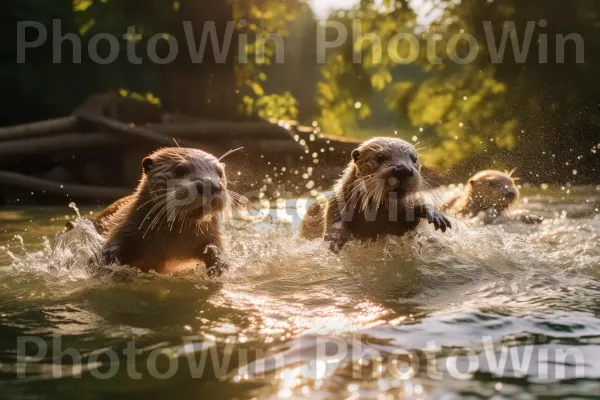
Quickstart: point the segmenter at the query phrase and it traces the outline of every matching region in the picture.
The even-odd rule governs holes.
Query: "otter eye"
[[[189,171],[189,169],[187,166],[183,165],[180,165],[175,168],[173,173],[176,178],[181,178],[185,176]]]
[[[380,154],[379,154],[376,159],[376,162],[380,164],[384,162],[386,159],[384,155]]]
[[[411,160],[415,165],[418,161],[418,159],[416,155],[415,154],[411,154],[410,157]]]

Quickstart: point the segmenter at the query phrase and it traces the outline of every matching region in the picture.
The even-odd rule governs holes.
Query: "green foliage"
[[[243,95],[239,109],[243,114],[252,115],[256,113],[261,117],[290,119],[297,116],[296,102],[291,93],[287,92],[283,95],[271,94],[266,96],[263,85],[267,78],[266,70],[272,63],[277,51],[277,41],[269,39],[271,34],[276,34],[285,37],[289,35],[288,26],[307,6],[296,0],[285,0],[281,1],[273,0],[264,1],[232,0],[235,20],[247,22],[236,26],[239,34],[247,37],[248,41],[245,47],[245,61],[236,63],[237,88]]]
[[[329,19],[343,22],[352,33],[350,20],[356,16],[362,16],[360,27],[364,40],[354,40],[352,48],[363,53],[361,67],[353,66],[348,48],[339,49],[328,58],[319,87],[320,123],[324,130],[339,134],[347,134],[357,129],[359,122],[369,114],[367,106],[361,114],[351,106],[356,102],[368,104],[373,94],[379,91],[385,92],[388,107],[397,115],[399,126],[409,121],[413,129],[419,129],[418,139],[427,143],[426,158],[431,163],[446,168],[477,159],[483,164],[507,167],[525,163],[531,174],[547,172],[547,160],[539,156],[545,154],[563,154],[571,159],[571,166],[589,152],[600,124],[599,112],[600,95],[596,87],[596,71],[600,63],[599,49],[600,25],[600,6],[594,1],[566,2],[561,0],[533,1],[425,0],[426,4],[441,12],[428,28],[415,25],[415,16],[408,2],[385,2],[380,6],[371,1],[362,1],[359,7],[347,13],[334,13]],[[491,63],[483,21],[491,21],[498,46],[505,21],[515,21],[522,44],[526,23],[544,18],[549,25],[542,30],[537,24],[526,63],[517,64],[509,41],[503,62]],[[401,32],[418,34],[420,51],[415,62],[426,74],[423,80],[401,78],[406,67],[395,64],[387,47],[390,37]],[[584,36],[586,62],[580,65],[575,62],[573,42],[567,50],[566,63],[557,63],[554,37],[558,34],[580,33]],[[452,36],[465,33],[472,35],[477,42],[479,56],[472,62],[462,66],[451,59],[468,54],[465,40],[453,47]],[[547,63],[539,63],[540,43],[537,38],[540,33],[547,34],[549,51]],[[432,47],[441,63],[432,63],[427,56],[428,41],[435,34],[438,39]],[[370,35],[376,33],[384,48],[380,58]],[[403,47],[396,50],[401,59],[411,53],[406,40]]]
[[[249,115],[256,114],[262,118],[266,119],[287,120],[295,120],[298,116],[298,111],[296,99],[292,95],[291,93],[286,91],[283,95],[271,94],[273,95],[261,95],[255,99],[249,96],[244,96],[243,103],[246,108],[244,111]]]
[[[162,101],[152,93],[148,92],[144,94],[139,93],[130,91],[125,89],[119,89],[117,92],[121,97],[135,99],[133,100],[143,101],[149,103],[153,105],[160,106]]]
[[[373,1],[363,1],[356,8],[346,11],[340,11],[332,14],[329,21],[342,23],[347,29],[350,38],[365,38],[365,40],[348,41],[343,47],[328,55],[326,63],[322,68],[322,80],[318,84],[318,103],[322,113],[318,120],[321,128],[328,133],[341,135],[350,134],[358,128],[359,122],[371,115],[369,103],[374,91],[383,91],[392,81],[392,61],[385,45],[390,37],[398,33],[410,31],[414,26],[415,14],[405,1],[385,1],[380,5]],[[354,60],[363,60],[359,64]]]
[[[267,95],[264,91],[263,84],[267,79],[265,69],[271,64],[276,52],[276,42],[269,39],[269,35],[275,33],[282,36],[287,36],[287,24],[308,6],[296,0],[229,0],[233,10],[233,20],[237,21],[236,28],[236,35],[247,38],[245,49],[245,60],[237,59],[235,65],[236,84],[240,99],[239,110],[244,113],[256,113],[268,115],[282,115],[282,108],[286,108],[285,115],[297,115],[297,110],[291,104],[289,92],[281,97],[275,94]],[[170,0],[148,0],[144,2],[144,9],[140,10],[137,0],[72,0],[82,34],[95,32],[94,27],[100,27],[104,31],[125,32],[128,26],[136,25],[138,34],[151,35],[156,33],[173,31],[182,20],[186,20],[186,16],[182,15],[181,2]],[[250,104],[247,97],[253,100]]]

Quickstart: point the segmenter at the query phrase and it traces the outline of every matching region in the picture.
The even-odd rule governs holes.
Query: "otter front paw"
[[[340,252],[345,244],[345,242],[337,240],[328,240],[326,239],[327,244],[328,242],[329,248],[332,252],[336,253]]]
[[[207,273],[209,277],[218,277],[222,275],[225,271],[229,270],[230,266],[229,265],[226,261],[220,260],[214,264],[210,265],[207,265]]]
[[[222,250],[218,247],[214,245],[211,245],[206,248],[201,258],[206,264],[207,273],[209,277],[217,277],[222,275],[224,271],[229,270],[229,263],[226,256]]]
[[[518,218],[518,220],[526,224],[530,224],[532,225],[539,224],[543,222],[544,218],[536,215],[530,214],[521,214]]]
[[[445,233],[448,228],[452,228],[451,224],[447,217],[439,211],[431,207],[427,207],[425,211],[425,218],[429,223],[434,225],[436,231],[440,230]]]
[[[324,239],[329,245],[330,250],[335,253],[338,253],[350,239],[350,233],[344,229],[335,229],[326,233]]]

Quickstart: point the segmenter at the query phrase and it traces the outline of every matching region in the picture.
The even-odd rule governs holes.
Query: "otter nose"
[[[214,181],[210,179],[205,179],[207,180],[200,181],[195,184],[199,194],[214,195],[219,194],[223,189],[220,183]]]
[[[412,168],[410,168],[404,165],[398,165],[393,167],[392,172],[392,176],[395,178],[400,180],[408,178],[413,176],[413,172]]]
[[[512,200],[516,199],[517,195],[516,191],[514,189],[510,188],[505,190],[505,196],[508,200]]]

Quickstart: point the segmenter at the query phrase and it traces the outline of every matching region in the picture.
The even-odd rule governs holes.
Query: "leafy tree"
[[[369,113],[358,114],[350,106],[356,101],[367,104],[370,91],[386,91],[389,108],[397,114],[399,122],[408,120],[415,129],[420,129],[419,138],[427,140],[429,148],[425,152],[428,162],[446,168],[462,166],[469,171],[483,167],[510,168],[517,165],[528,180],[572,179],[577,169],[598,175],[597,160],[591,151],[597,141],[600,83],[595,73],[600,61],[599,56],[600,5],[593,1],[564,2],[560,0],[530,1],[430,0],[439,14],[427,29],[414,24],[409,4],[402,2],[384,2],[383,7],[364,0],[354,12],[368,16],[361,22],[363,35],[377,32],[385,44],[388,36],[400,32],[412,32],[419,35],[419,53],[415,63],[427,73],[424,80],[397,80],[399,67],[385,58],[376,60],[369,56],[363,57],[361,68],[349,66],[348,49],[344,48],[332,55],[324,69],[324,81],[321,85],[322,125],[335,129],[338,133],[351,131]],[[522,45],[528,23],[536,24],[528,55],[523,63],[518,62],[509,40],[502,63],[491,62],[488,39],[493,32],[494,47],[499,46],[506,21],[514,21]],[[579,33],[585,40],[585,63],[577,63],[574,42],[567,42],[564,63],[557,62],[556,35]],[[470,34],[477,42],[478,55],[472,62],[461,64],[452,60],[465,57],[470,53],[466,41],[452,41],[460,34]],[[540,64],[539,54],[545,42],[541,33],[548,36],[548,61]],[[441,63],[432,63],[427,53],[431,42]],[[348,75],[348,70],[362,70],[365,74]],[[372,50],[354,42],[354,49]],[[409,50],[400,48],[398,53],[408,57]],[[491,29],[487,32],[483,21],[489,21]]]
[[[276,32],[284,36],[287,21],[292,20],[302,4],[295,0],[232,0],[228,1],[214,0],[208,1],[186,0],[147,0],[141,8],[139,0],[73,0],[73,7],[79,14],[79,23],[83,33],[89,35],[101,30],[113,29],[124,32],[127,26],[136,25],[145,38],[158,33],[167,33],[179,43],[179,51],[175,61],[158,66],[159,96],[163,105],[166,109],[209,118],[236,119],[240,110],[248,110],[254,113],[260,113],[252,99],[265,95],[261,84],[267,79],[262,69],[269,65],[274,54],[274,42],[266,39],[269,33]],[[202,62],[195,62],[187,47],[190,43],[184,22],[189,20],[197,53],[206,28],[214,27],[219,42],[216,46],[212,40],[207,40]],[[163,40],[158,56],[167,57],[169,51],[168,40]],[[244,104],[240,100],[241,94],[246,96]]]
[[[380,51],[376,46],[376,41],[383,45],[395,34],[413,32],[416,16],[406,0],[394,1],[386,0],[381,3],[370,0],[364,0],[353,9],[333,12],[328,21],[341,23],[347,31],[350,39],[339,49],[328,55],[326,63],[322,69],[322,79],[318,86],[318,103],[321,108],[320,126],[324,131],[334,134],[346,134],[357,129],[359,121],[368,117],[371,113],[369,102],[374,91],[383,91],[392,81],[393,63],[387,51]],[[337,36],[337,32],[326,31],[327,39],[329,42]],[[371,40],[351,40],[362,36],[363,38],[376,37],[375,42]],[[405,48],[398,48],[399,53],[405,52]]]

